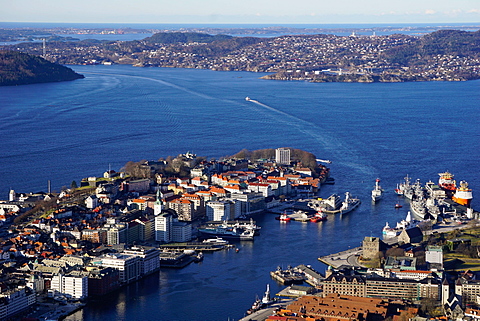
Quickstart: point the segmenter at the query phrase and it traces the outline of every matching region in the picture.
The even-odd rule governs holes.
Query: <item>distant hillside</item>
[[[224,35],[211,35],[203,33],[195,33],[173,32],[166,33],[157,33],[151,36],[144,39],[144,41],[152,43],[172,44],[177,43],[190,43],[194,42],[201,43],[210,43],[214,41],[221,41],[226,40],[232,38],[232,36]]]
[[[383,56],[392,63],[396,63],[404,65],[423,63],[434,58],[438,55],[445,55],[465,57],[465,56],[480,57],[480,31],[473,32],[469,32],[458,30],[442,30],[427,34],[420,38],[407,44],[396,47],[386,51]]]
[[[39,83],[66,81],[84,78],[84,76],[76,73],[70,68],[60,65],[52,63],[40,57],[14,51],[0,51],[0,86],[6,86],[21,85]]]

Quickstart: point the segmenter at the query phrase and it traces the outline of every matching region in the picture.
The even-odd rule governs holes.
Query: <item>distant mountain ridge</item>
[[[77,73],[67,67],[58,64],[52,63],[40,57],[15,51],[0,51],[0,86],[9,86],[41,83],[67,81],[84,78],[84,76]]]

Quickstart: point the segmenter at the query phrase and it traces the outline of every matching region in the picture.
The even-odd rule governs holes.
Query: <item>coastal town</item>
[[[6,41],[0,50],[12,50],[40,56],[49,61],[61,64],[109,65],[114,64],[125,64],[140,67],[165,67],[207,69],[225,71],[247,71],[269,73],[264,79],[287,80],[299,80],[315,82],[388,82],[419,81],[462,81],[480,78],[479,32],[470,32],[459,30],[439,30],[420,37],[402,34],[380,35],[358,35],[353,30],[350,36],[341,36],[330,34],[297,34],[266,38],[254,37],[235,37],[218,34],[210,35],[203,32],[160,32],[141,40],[123,41],[76,40],[54,35],[48,38],[41,38],[32,31],[37,40],[10,44]],[[0,30],[7,38],[16,30]],[[115,34],[115,30],[103,31]]]
[[[235,248],[236,242],[253,240],[261,228],[250,217],[270,212],[276,214],[278,220],[302,220],[320,224],[330,215],[345,215],[358,207],[361,201],[347,194],[344,199],[337,195],[324,199],[315,197],[322,185],[335,183],[327,166],[331,161],[318,159],[312,153],[290,148],[279,148],[251,152],[244,150],[231,157],[207,160],[190,152],[158,161],[128,162],[121,171],[108,170],[99,177],[86,177],[59,192],[22,193],[11,189],[7,200],[0,201],[0,256],[2,269],[0,319],[11,320],[27,317],[39,320],[58,320],[87,304],[89,299],[101,297],[163,268],[181,268],[204,259],[203,252]],[[478,239],[480,232],[476,224],[479,213],[470,208],[471,194],[465,184],[456,185],[451,174],[447,172],[441,175],[438,184],[429,182],[421,188],[407,179],[395,190],[400,195],[418,202],[423,198],[434,198],[436,205],[428,207],[422,218],[420,210],[413,211],[417,219],[408,217],[394,228],[384,228],[384,238],[366,236],[361,247],[317,258],[328,266],[325,276],[306,265],[271,271],[271,278],[287,287],[280,293],[271,296],[268,286],[263,298],[255,301],[244,320],[338,320],[396,320],[438,318],[457,320],[474,320],[480,316],[480,310],[477,306],[480,289],[476,270],[480,265]],[[377,201],[382,197],[377,195],[372,201]]]

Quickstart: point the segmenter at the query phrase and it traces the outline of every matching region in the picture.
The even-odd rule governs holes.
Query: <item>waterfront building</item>
[[[88,290],[89,296],[101,296],[113,291],[120,287],[120,275],[119,270],[109,267],[104,268],[97,268],[89,269],[88,284]]]
[[[284,164],[289,165],[291,161],[290,156],[291,158],[291,153],[290,149],[286,148],[277,148],[275,151],[275,160],[277,164]]]
[[[239,202],[240,206],[240,215],[244,215],[246,216],[264,211],[266,207],[265,197],[260,193],[232,193],[227,199],[232,200]]]
[[[61,273],[54,276],[51,281],[50,289],[60,293],[70,298],[79,299],[83,299],[88,297],[88,279],[87,275],[81,273],[77,273],[80,271],[73,271],[69,274],[65,275]]]
[[[238,202],[226,200],[220,200],[216,201],[210,201],[206,203],[206,216],[209,221],[225,221],[232,220],[236,218],[241,215],[240,209],[241,211],[240,203]]]
[[[141,262],[140,257],[132,255],[128,255],[116,253],[110,253],[112,254],[107,254],[101,257],[101,265],[104,267],[110,267],[119,270],[119,279],[121,283],[129,283],[136,280],[140,277],[141,266]]]
[[[13,317],[18,314],[28,309],[33,306],[37,302],[36,298],[36,294],[28,288],[24,287],[19,287],[19,288],[8,290],[2,291],[0,294],[0,320],[6,320]]]
[[[140,274],[141,276],[150,274],[156,271],[160,268],[160,257],[159,259],[160,252],[157,248],[151,247],[141,247],[133,246],[132,248],[126,249],[122,252],[123,254],[136,256],[140,258]]]

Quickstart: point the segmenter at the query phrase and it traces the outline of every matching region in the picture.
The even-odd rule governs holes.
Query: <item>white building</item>
[[[36,294],[28,288],[23,287],[12,290],[5,291],[0,294],[0,320],[5,320],[12,317],[21,312],[26,310],[31,307],[36,303]]]
[[[68,297],[78,299],[83,299],[88,297],[88,277],[84,275],[78,274],[70,274],[68,275],[58,274],[53,277],[51,283],[51,289],[63,294]]]
[[[206,203],[206,216],[209,221],[217,221],[234,220],[234,211],[232,211],[233,207],[233,202],[220,200],[218,201],[210,201]]]
[[[140,269],[140,275],[147,275],[152,273],[156,271],[160,268],[160,252],[158,249],[151,247],[133,247],[125,250],[124,249],[123,254],[135,256],[139,257],[141,262]]]
[[[141,261],[140,257],[132,255],[128,255],[116,253],[108,254],[101,257],[102,265],[104,267],[110,267],[119,270],[119,278],[121,283],[129,283],[136,280],[140,277],[141,267]]]
[[[283,148],[280,148],[276,149],[276,155],[275,159],[277,164],[290,164],[291,160],[290,159],[290,149]]]

